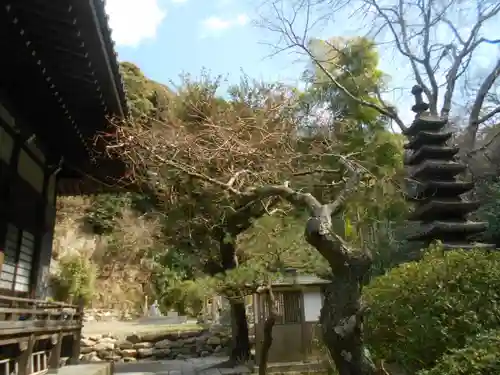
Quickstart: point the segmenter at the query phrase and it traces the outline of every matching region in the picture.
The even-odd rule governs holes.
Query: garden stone
[[[142,342],[134,345],[134,348],[137,349],[145,349],[152,348],[154,344],[151,342]]]
[[[83,337],[80,341],[81,348],[82,347],[91,347],[95,345],[96,343],[96,341],[84,338]]]
[[[81,347],[80,352],[80,354],[88,354],[93,352],[94,350],[94,348],[90,346],[86,347]]]
[[[219,337],[215,336],[212,336],[208,338],[206,342],[207,342],[208,345],[214,345],[214,346],[222,344],[221,343],[221,339]]]
[[[110,342],[100,342],[93,347],[95,351],[100,352],[98,351],[112,350],[115,348],[115,344]]]
[[[126,341],[133,343],[131,344],[136,344],[142,341],[140,337],[138,335],[134,334],[126,337]]]
[[[170,348],[172,345],[172,341],[171,341],[167,339],[154,343],[154,347],[158,349],[163,349]]]
[[[120,351],[120,354],[124,357],[136,357],[137,355],[137,351],[134,349],[124,349]]]
[[[115,344],[118,348],[119,348],[123,350],[128,349],[132,349],[134,348],[134,344],[132,342],[126,341],[122,341]]]
[[[162,359],[166,358],[170,355],[172,351],[171,350],[167,348],[161,349],[154,348],[153,352],[153,356],[159,359]]]
[[[138,349],[137,354],[138,357],[141,358],[145,358],[153,356],[153,351],[155,350],[151,347],[152,348],[144,348]]]

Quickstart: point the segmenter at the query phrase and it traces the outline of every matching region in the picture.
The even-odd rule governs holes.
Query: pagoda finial
[[[423,97],[423,90],[421,86],[418,85],[414,85],[411,91],[415,98],[415,105],[412,106],[412,111],[416,113],[418,117],[418,115],[428,110],[429,108],[429,104],[424,102]]]

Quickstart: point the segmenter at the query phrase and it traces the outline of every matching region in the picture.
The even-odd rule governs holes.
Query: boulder
[[[151,342],[139,342],[141,343],[134,344],[134,349],[146,349],[151,348],[155,345]]]
[[[115,349],[115,344],[112,342],[99,342],[93,347],[95,351],[104,351],[111,350]]]
[[[94,350],[94,348],[89,346],[90,347],[81,347],[80,352],[80,354],[88,354],[93,352]]]
[[[120,355],[123,357],[136,357],[137,355],[137,350],[133,349],[124,349],[120,351]]]
[[[206,342],[209,346],[210,345],[216,346],[221,344],[221,340],[220,337],[216,336],[212,336],[208,338]]]
[[[168,358],[172,351],[170,351],[172,350],[167,348],[163,349],[154,348],[153,351],[153,356],[158,359],[163,359]]]
[[[172,345],[172,341],[168,340],[169,339],[165,339],[160,341],[159,341],[154,344],[154,348],[159,349],[166,349],[171,347]]]
[[[80,341],[81,348],[82,347],[91,347],[95,345],[96,343],[96,341],[90,339],[84,338],[83,337]]]
[[[151,346],[150,348],[142,348],[137,350],[137,357],[140,358],[145,358],[152,357],[154,352],[154,350]]]
[[[132,349],[134,348],[134,344],[132,342],[128,341],[122,341],[118,342],[114,345],[120,349]]]
[[[126,337],[125,340],[132,343],[132,344],[136,344],[142,341],[140,337],[138,335],[134,334]]]

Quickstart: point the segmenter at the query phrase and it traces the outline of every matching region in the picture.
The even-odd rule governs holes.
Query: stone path
[[[218,365],[228,360],[222,357],[207,357],[203,358],[196,358],[184,360],[173,360],[127,363],[115,364],[115,375],[250,375],[250,370],[245,366],[239,366],[232,368],[217,368]]]

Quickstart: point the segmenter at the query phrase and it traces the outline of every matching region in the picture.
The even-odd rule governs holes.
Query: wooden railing
[[[83,324],[83,304],[73,305],[62,303],[4,296],[0,296],[0,374],[17,375],[44,374],[48,369],[58,369],[61,365],[61,358],[69,358],[69,363],[77,363],[80,355],[80,348],[81,332]]]

